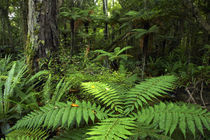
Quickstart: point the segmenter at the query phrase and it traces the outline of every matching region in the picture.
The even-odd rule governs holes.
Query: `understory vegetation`
[[[79,1],[71,0],[0,0],[0,15],[2,19],[0,25],[0,140],[117,140],[210,140],[210,97],[209,92],[210,64],[210,2],[206,0],[122,0],[83,0]]]

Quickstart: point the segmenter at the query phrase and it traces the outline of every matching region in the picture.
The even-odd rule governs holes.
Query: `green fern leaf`
[[[6,139],[17,140],[19,139],[24,140],[30,139],[31,140],[45,140],[48,136],[47,131],[46,131],[39,129],[19,129],[15,130],[11,132],[8,135],[7,133]]]
[[[62,127],[65,125],[69,117],[71,109],[71,108],[70,104],[68,108],[64,108],[64,113],[62,117]]]
[[[110,86],[106,84],[97,82],[88,82],[86,83],[82,83],[82,85],[81,85],[83,89],[94,96],[107,106],[111,106],[111,109],[115,109],[117,111],[122,112],[122,107],[123,101],[122,103],[121,95]]]
[[[105,140],[118,139],[122,140],[123,139],[127,139],[128,137],[128,136],[132,135],[131,130],[135,129],[136,125],[133,123],[135,123],[134,119],[128,118],[108,118],[110,119],[102,120],[102,122],[98,124],[100,125],[94,126],[91,130],[90,128],[90,132],[86,133],[87,134],[91,136],[91,137],[87,139],[98,139]]]
[[[87,109],[83,109],[83,117],[86,123],[87,125],[88,123],[88,113]],[[82,104],[83,108],[86,108],[87,107],[85,102],[83,100]]]
[[[90,127],[86,127],[84,128],[79,128],[67,130],[63,131],[65,132],[60,132],[62,133],[58,136],[53,137],[53,139],[51,140],[84,140],[88,138],[90,136],[86,134],[88,130]]]
[[[145,139],[149,137],[154,138],[160,140],[170,140],[171,138],[167,136],[161,134],[162,130],[156,129],[154,128],[158,125],[150,125],[146,124],[146,125],[141,123],[141,121],[138,121],[142,119],[140,118],[139,118],[136,123],[137,123],[136,126],[137,126],[135,130],[133,131],[132,131],[134,135],[133,135],[128,139],[130,140],[134,140]]]
[[[79,126],[82,120],[86,120],[85,122],[88,123],[89,118],[94,122],[96,118],[100,120],[105,119],[109,113],[110,112],[105,111],[105,108],[100,107],[102,106],[98,106],[95,104],[91,105],[88,101],[88,103],[84,102],[82,103],[76,100],[76,104],[69,102],[67,104],[63,103],[57,103],[54,105],[49,104],[49,105],[40,108],[40,110],[36,111],[33,112],[24,117],[15,124],[14,128],[16,129],[24,127],[30,128],[43,127],[51,128],[55,128],[59,126],[65,126],[69,127],[73,124],[75,124],[75,120]],[[84,118],[83,114],[84,110],[87,110],[84,112],[89,112],[87,113],[86,114],[85,119]]]
[[[174,82],[175,82],[177,78],[174,76],[159,76],[161,77],[152,78],[140,83],[140,84],[137,85],[128,92],[125,97],[126,101],[126,108],[131,108],[129,107],[134,106],[138,111],[139,107],[143,107],[144,103],[146,106],[148,103],[148,101],[153,101],[153,99],[159,97],[157,96],[162,96],[167,95],[166,91],[170,91],[172,90],[174,86]]]
[[[196,105],[186,104],[180,104],[170,103],[164,104],[166,103],[161,103],[153,107],[149,107],[144,109],[140,112],[138,112],[138,115],[133,115],[140,119],[140,123],[141,122],[148,125],[148,123],[153,124],[158,124],[158,125],[160,129],[165,131],[165,135],[167,135],[169,131],[170,137],[178,126],[179,128],[185,137],[186,137],[186,135],[187,129],[192,132],[192,133],[195,137],[196,131],[196,127],[203,135],[203,126],[204,126],[208,129],[209,129],[209,125],[210,123],[208,121],[210,117],[210,113],[200,107],[194,106]]]
[[[186,120],[184,119],[186,119],[184,114],[180,113],[179,118],[180,118],[179,123],[179,127],[182,132],[186,138]]]

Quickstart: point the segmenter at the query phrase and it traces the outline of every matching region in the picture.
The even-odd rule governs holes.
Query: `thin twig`
[[[206,105],[203,98],[203,82],[202,80],[201,84],[200,97],[202,101],[204,107],[206,108]]]
[[[185,89],[189,95],[192,100],[194,104],[197,104],[195,100],[187,87]]]

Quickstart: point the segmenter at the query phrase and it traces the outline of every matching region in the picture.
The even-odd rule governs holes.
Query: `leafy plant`
[[[119,93],[115,88],[103,83],[93,82],[82,83],[82,87],[86,92],[87,94],[91,94],[95,99],[99,101],[97,104],[88,102],[79,102],[81,101],[63,103],[61,102],[56,102],[56,104],[50,104],[40,108],[40,109],[29,114],[17,122],[13,128],[13,129],[28,128],[26,129],[35,128],[44,128],[56,130],[56,128],[61,127],[65,129],[70,128],[74,126],[81,127],[85,125],[90,125],[90,119],[92,123],[100,121],[97,124],[90,128],[89,127],[82,129],[80,128],[76,129],[77,131],[74,136],[75,128],[71,134],[71,129],[60,136],[56,138],[67,138],[71,136],[80,139],[81,137],[85,139],[105,139],[103,140],[113,139],[144,138],[148,136],[160,139],[170,139],[175,130],[180,129],[185,138],[188,131],[190,131],[195,137],[197,128],[204,136],[204,126],[210,131],[209,122],[210,113],[206,110],[194,105],[181,103],[164,103],[159,100],[158,97],[163,97],[174,88],[174,82],[178,79],[173,76],[162,76],[160,77],[149,79],[138,84],[127,92],[123,93]]]
[[[116,63],[118,66],[120,62],[120,60],[127,60],[128,57],[131,57],[131,55],[125,54],[121,54],[125,51],[132,48],[131,46],[126,46],[128,47],[125,47],[121,49],[119,48],[121,47],[116,47],[114,50],[114,52],[107,52],[103,50],[96,50],[93,52],[99,53],[99,54],[95,60],[96,61],[100,60],[102,59],[106,65],[114,65]],[[108,58],[108,62],[107,60]]]
[[[8,67],[12,66],[11,67],[10,69],[5,69],[4,72],[0,73],[0,118],[1,130],[3,134],[6,134],[8,129],[10,128],[10,120],[15,119],[19,119],[23,113],[26,113],[30,108],[34,109],[38,106],[36,100],[34,96],[34,95],[38,94],[36,93],[33,88],[38,84],[35,81],[36,78],[42,76],[40,75],[46,74],[46,71],[42,71],[32,76],[27,77],[26,75],[27,71],[24,61],[20,61],[10,62],[9,63],[8,58],[6,59],[1,60],[1,62],[5,61],[6,62]]]
[[[125,60],[131,55],[126,54],[122,54],[123,52],[127,50],[133,48],[130,46],[126,46],[128,47],[125,47],[121,49],[119,48],[121,47],[116,47],[114,50],[114,52],[108,52],[101,50],[95,50],[96,53],[100,53],[99,57],[98,55],[96,59],[97,60],[101,59],[101,57],[107,56],[109,60],[113,62],[115,60],[123,59]]]

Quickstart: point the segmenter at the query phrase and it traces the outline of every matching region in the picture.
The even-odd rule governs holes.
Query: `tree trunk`
[[[41,58],[45,58],[50,57],[52,52],[56,51],[59,45],[58,39],[57,18],[57,1],[55,0],[29,0],[28,5],[28,43],[26,49],[26,51],[30,61],[32,70],[38,71],[39,63],[39,59]]]
[[[12,42],[13,38],[12,40],[11,27],[9,17],[9,0],[0,0],[0,13],[1,21],[0,21],[2,28],[2,34],[4,34],[4,36],[2,38],[1,44],[4,45],[11,47],[13,47],[13,42],[12,44],[13,40]]]
[[[74,27],[75,23],[75,20],[71,19],[70,23],[71,27],[71,55],[72,55],[77,52],[77,48],[75,46],[75,25]]]
[[[22,0],[20,4],[21,15],[22,21],[20,21],[20,25],[22,25],[23,40],[24,43],[26,43],[27,39],[27,35],[28,29],[27,23],[28,17],[25,15],[28,15],[28,0]],[[26,44],[23,45],[25,46]]]
[[[107,0],[103,0],[103,11],[105,16],[108,17],[108,1]],[[105,40],[108,39],[108,24],[106,21],[105,25],[104,36]]]

